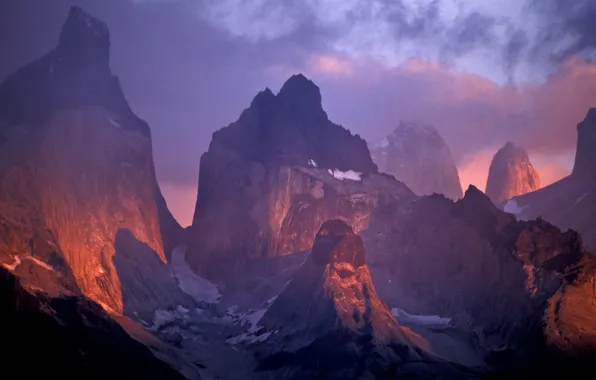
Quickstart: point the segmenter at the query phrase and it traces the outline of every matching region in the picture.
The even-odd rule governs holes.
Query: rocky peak
[[[432,126],[413,122],[402,122],[390,135],[370,145],[371,154],[380,171],[390,174],[406,184],[413,191],[419,195],[430,195],[434,193],[443,194],[451,199],[461,198],[462,192],[458,171],[450,150],[437,129]]]
[[[573,176],[581,176],[591,178],[595,177],[594,165],[596,162],[596,151],[594,148],[596,145],[596,108],[591,108],[582,122],[577,125],[577,133],[578,133],[576,153],[574,167],[572,173]]]
[[[107,67],[109,64],[109,58],[110,40],[109,31],[105,23],[98,19],[85,13],[79,6],[71,6],[67,19],[63,24],[57,49],[61,53],[60,58],[75,61],[79,64],[88,65],[103,65]]]
[[[374,361],[399,362],[406,366],[409,361],[418,362],[426,355],[421,348],[415,348],[414,337],[410,331],[400,326],[385,303],[381,301],[375,290],[369,269],[365,262],[365,253],[361,237],[353,233],[352,228],[342,220],[336,219],[324,222],[318,233],[310,256],[297,271],[292,279],[266,312],[259,323],[268,331],[273,332],[257,350],[257,355],[263,363],[277,362],[276,366],[292,366],[296,363],[286,361],[282,356],[308,358],[316,358],[321,361],[339,358],[349,367],[354,361],[354,347],[360,359],[367,357]]]
[[[313,260],[319,265],[325,265],[333,263],[346,263],[352,265],[355,269],[365,265],[365,253],[364,246],[360,237],[354,233],[351,227],[345,222],[338,219],[325,221],[321,227],[315,239],[312,252]]]
[[[159,294],[177,297],[181,293],[169,275],[165,264],[164,243],[169,248],[175,245],[179,227],[169,212],[156,181],[148,125],[132,112],[116,78],[109,69],[109,34],[104,23],[88,15],[78,7],[72,7],[64,24],[58,46],[37,60],[19,69],[0,84],[0,133],[4,141],[0,154],[0,187],[8,190],[0,193],[0,202],[3,206],[0,233],[0,260],[4,262],[16,262],[15,270],[24,270],[19,258],[26,253],[43,263],[54,262],[57,255],[61,260],[60,268],[48,265],[41,268],[56,275],[58,286],[64,282],[62,277],[68,274],[83,294],[117,313],[129,312],[133,304],[136,315],[149,314],[160,304]],[[31,236],[36,236],[40,247],[23,250],[21,244],[31,244]],[[73,288],[70,281],[63,287],[69,290]],[[52,276],[42,271],[44,278]]]
[[[490,241],[494,241],[502,238],[503,230],[513,221],[515,221],[515,217],[509,214],[503,212],[495,206],[489,197],[473,185],[470,185],[466,191],[464,197],[455,204],[452,211],[453,216],[465,221],[469,225],[476,229],[480,236]]]
[[[104,108],[116,116],[113,123],[125,129],[135,129],[147,135],[150,133],[148,126],[133,113],[126,100],[117,77],[112,74],[109,65],[110,36],[106,24],[84,12],[80,7],[72,6],[62,28],[58,45],[51,51],[39,59],[23,67],[9,76],[0,85],[0,119],[14,125],[40,126],[46,124],[56,111],[77,109],[83,107],[99,107]]]
[[[493,158],[490,166],[486,189],[486,193],[494,203],[499,205],[515,196],[520,195],[540,189],[540,180],[538,174],[532,165],[526,150],[516,145],[511,142],[507,142],[503,147],[499,149]]]
[[[317,85],[302,74],[296,74],[289,78],[282,87],[278,95],[281,101],[285,103],[290,104],[299,109],[310,112],[324,113],[322,106],[322,100],[320,90]]]
[[[346,129],[331,122],[322,108],[320,90],[313,82],[301,74],[297,74],[288,79],[276,96],[268,88],[256,95],[249,108],[244,110],[237,121],[215,132],[210,145],[210,151],[223,148],[241,156],[245,160],[250,160],[273,166],[288,165],[308,166],[309,160],[314,160],[321,168],[336,169],[344,171],[351,170],[362,173],[377,173],[377,167],[373,162],[364,140],[357,135],[353,135]]]

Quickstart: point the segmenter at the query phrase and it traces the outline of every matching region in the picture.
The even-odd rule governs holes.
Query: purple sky
[[[119,76],[131,106],[152,128],[157,174],[173,213],[184,225],[190,222],[196,194],[199,158],[208,145],[213,131],[235,120],[257,92],[267,86],[276,91],[292,73],[303,72],[321,87],[324,105],[331,119],[372,141],[389,133],[401,119],[432,123],[441,132],[456,157],[464,187],[473,182],[483,190],[490,157],[507,139],[527,147],[544,183],[549,183],[570,172],[576,136],[575,127],[591,106],[596,106],[596,23],[596,1],[532,0],[131,0],[82,1],[6,0],[0,4],[0,79],[54,47],[69,6],[76,3],[109,25],[112,43],[111,62],[113,72]]]

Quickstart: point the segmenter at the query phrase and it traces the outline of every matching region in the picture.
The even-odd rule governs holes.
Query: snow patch
[[[253,343],[265,341],[268,337],[277,332],[264,332],[260,333],[263,327],[257,325],[277,297],[276,295],[267,301],[266,307],[256,310],[250,310],[245,313],[236,313],[237,308],[236,306],[232,306],[226,310],[227,314],[233,321],[237,321],[242,327],[248,325],[248,329],[243,333],[237,336],[227,339],[226,342],[233,345],[243,343]]]
[[[574,204],[574,206],[581,202],[589,193],[587,192],[585,193],[578,198]]]
[[[50,271],[54,271],[54,268],[51,266],[40,260],[36,258],[31,256],[26,256],[28,257],[24,257],[24,259],[29,260],[42,267]]]
[[[250,333],[244,333],[240,335],[227,339],[226,343],[233,345],[237,345],[243,343],[252,343],[263,342],[273,334],[272,332],[266,332],[259,335],[255,335]]]
[[[354,170],[342,171],[338,170],[340,169],[327,169],[328,173],[338,180],[343,180],[345,179],[355,181],[362,181],[361,177],[362,173],[353,171]]]
[[[7,269],[13,271],[25,260],[31,261],[47,270],[52,271],[54,271],[54,268],[46,263],[32,256],[24,256],[20,257],[18,256],[14,256],[14,262],[11,264],[7,264],[3,263],[2,265]]]
[[[122,128],[120,123],[114,119],[110,117],[107,117],[109,123],[114,126],[118,128]]]
[[[450,328],[451,324],[452,318],[442,317],[434,315],[412,315],[398,308],[392,308],[391,312],[395,318],[402,323],[408,323],[423,326],[435,328]]]
[[[186,320],[189,318],[188,314],[190,310],[180,305],[175,308],[164,309],[160,309],[156,310],[153,316],[152,325],[146,328],[149,331],[157,331],[162,327],[173,322],[182,320]]]
[[[504,205],[504,211],[507,213],[513,214],[517,216],[521,215],[524,209],[528,207],[529,206],[526,206],[520,207],[516,201],[517,200],[511,199]]]
[[[21,261],[19,257],[20,256],[13,256],[14,260],[13,264],[9,264],[3,263],[2,265],[7,269],[11,271],[13,271],[17,268],[20,263],[21,265]]]
[[[309,159],[308,161],[308,165],[315,168],[318,168],[318,166],[316,162],[312,159]]]
[[[178,284],[182,291],[190,296],[199,302],[214,303],[218,303],[222,296],[219,292],[217,286],[205,279],[195,274],[189,267],[186,261],[186,246],[177,246],[172,251],[171,263],[170,263],[173,274],[178,281]]]

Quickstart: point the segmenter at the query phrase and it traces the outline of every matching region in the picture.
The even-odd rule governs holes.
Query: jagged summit
[[[591,108],[582,122],[577,125],[577,133],[578,133],[576,153],[574,167],[572,172],[572,176],[579,177],[584,177],[587,179],[592,179],[596,175],[596,171],[594,171],[594,163],[596,163],[596,151],[594,148],[596,145],[596,108]]]
[[[110,35],[107,25],[102,21],[84,12],[83,9],[77,6],[71,6],[67,19],[63,25],[61,31],[58,48],[66,56],[62,58],[82,60],[85,64],[109,64]]]
[[[296,74],[289,78],[282,87],[278,95],[283,101],[294,105],[298,108],[311,111],[312,112],[317,111],[321,116],[325,115],[321,105],[322,101],[320,90],[318,86],[314,82],[307,78],[302,74]]]
[[[110,36],[106,24],[84,12],[80,7],[72,6],[61,31],[58,45],[41,58],[23,67],[6,78],[0,86],[0,119],[14,125],[40,126],[47,122],[55,111],[76,109],[82,107],[103,107],[115,115],[114,123],[126,129],[135,129],[147,135],[151,134],[148,126],[132,112],[125,98],[117,77],[112,74],[109,66],[110,46]]]
[[[462,191],[458,171],[449,148],[436,128],[430,125],[414,122],[406,122],[402,121],[393,132],[386,137],[370,144],[370,150],[374,161],[378,166],[380,171],[393,175],[397,179],[403,182],[415,193],[419,195],[430,195],[434,193],[442,194],[454,200],[462,197]]]
[[[486,189],[486,193],[494,203],[499,205],[515,196],[520,195],[540,189],[540,180],[538,174],[531,163],[528,154],[524,148],[518,146],[511,142],[507,142],[503,147],[498,150],[493,159],[490,166]]]
[[[346,171],[351,170],[362,173],[377,173],[377,168],[371,158],[364,140],[357,135],[353,135],[346,129],[331,122],[322,107],[320,90],[313,82],[300,73],[287,80],[276,96],[268,87],[257,94],[251,103],[250,107],[244,110],[237,121],[215,132],[210,145],[210,151],[222,147],[251,160],[274,165],[294,165],[307,166],[308,161],[312,159],[321,167]]]

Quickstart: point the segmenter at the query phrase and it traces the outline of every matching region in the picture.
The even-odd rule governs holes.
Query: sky
[[[484,190],[490,161],[497,149],[509,140],[526,148],[544,186],[561,178],[571,172],[577,135],[576,127],[596,101],[596,0],[103,0],[5,0],[0,3],[0,80],[21,66],[36,59],[54,47],[70,5],[76,4],[108,24],[111,36],[111,68],[119,76],[127,98],[134,111],[151,125],[157,176],[171,211],[184,226],[191,222],[196,196],[200,155],[207,149],[213,132],[235,120],[258,92],[267,86],[276,92],[289,76],[302,71],[321,88],[324,107],[331,120],[372,141],[389,134],[401,120],[430,123],[439,130],[454,154],[464,189],[471,183]]]

